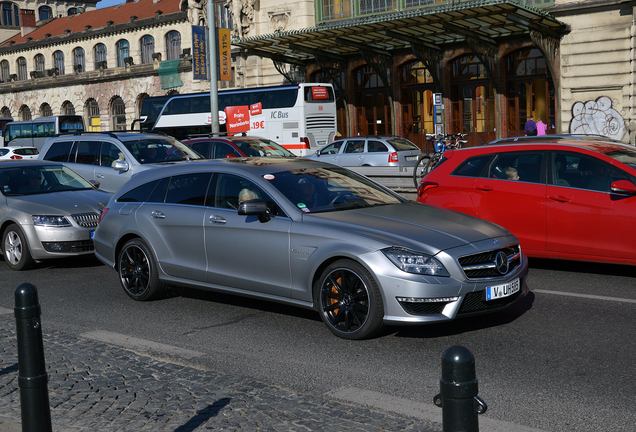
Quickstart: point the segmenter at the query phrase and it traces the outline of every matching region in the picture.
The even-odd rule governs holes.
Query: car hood
[[[335,212],[305,215],[304,221],[311,221],[330,228],[344,231],[378,241],[388,246],[398,246],[433,254],[446,250],[494,238],[508,237],[513,238],[508,230],[490,222],[461,213],[414,202]]]
[[[112,194],[94,190],[88,190],[84,191],[65,191],[42,194],[38,194],[21,196],[12,196],[6,197],[8,207],[32,214],[48,215],[63,214],[76,214],[94,212],[99,212],[101,208],[106,206]]]

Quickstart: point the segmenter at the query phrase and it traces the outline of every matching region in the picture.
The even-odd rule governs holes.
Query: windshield
[[[192,160],[199,159],[203,159],[199,154],[175,139],[167,138],[141,138],[137,139],[124,141],[126,147],[140,164],[158,163],[180,161],[188,159]]]
[[[623,150],[618,150],[605,153],[608,156],[633,168],[636,169],[636,151],[628,149],[621,149]]]
[[[0,168],[0,187],[3,194],[9,196],[41,194],[63,191],[72,191],[94,189],[92,185],[78,174],[71,170],[61,165],[50,165],[46,166],[37,166]]]
[[[336,166],[328,168],[324,167],[304,169],[280,172],[264,175],[263,178],[269,181],[275,187],[290,201],[303,212],[329,212],[400,203],[403,199],[362,176],[342,168]]]
[[[395,139],[388,139],[387,142],[391,144],[397,152],[398,151],[409,151],[414,150],[419,151],[420,149],[413,143],[406,139],[402,138],[397,138]]]
[[[237,146],[245,155],[250,157],[267,156],[295,157],[295,155],[288,150],[271,140],[259,138],[260,139],[240,140],[236,140],[232,143]]]

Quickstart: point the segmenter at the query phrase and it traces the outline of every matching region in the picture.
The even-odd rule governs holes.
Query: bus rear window
[[[323,102],[330,102],[334,101],[334,93],[332,87],[318,86],[306,86],[305,89],[305,102],[316,102],[318,103]]]

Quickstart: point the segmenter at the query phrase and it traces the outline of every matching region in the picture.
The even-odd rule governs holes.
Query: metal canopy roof
[[[412,42],[432,49],[443,49],[444,45],[464,42],[469,36],[486,43],[497,44],[499,39],[528,34],[532,29],[544,35],[558,39],[567,31],[567,26],[542,10],[519,4],[512,0],[475,0],[422,9],[403,11],[341,21],[324,23],[311,28],[281,32],[265,35],[232,40],[232,45],[248,55],[256,55],[291,64],[306,64],[318,56],[328,57],[335,61],[359,54],[362,47],[380,54],[390,55],[393,51],[410,48]]]

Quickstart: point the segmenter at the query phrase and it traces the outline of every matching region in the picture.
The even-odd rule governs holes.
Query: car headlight
[[[429,255],[401,248],[394,247],[382,250],[389,260],[401,270],[405,272],[416,274],[436,276],[450,276],[446,269],[439,260]]]
[[[68,219],[64,216],[57,216],[37,215],[33,215],[32,219],[35,226],[60,227],[65,227],[72,226]]]

